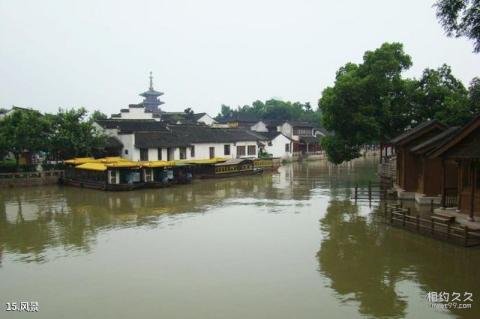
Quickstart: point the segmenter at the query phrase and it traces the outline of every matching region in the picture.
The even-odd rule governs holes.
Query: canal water
[[[480,249],[456,246],[385,225],[377,212],[377,204],[360,201],[356,204],[349,199],[349,188],[356,184],[364,186],[374,178],[377,164],[374,159],[360,159],[337,168],[322,161],[282,166],[278,173],[232,179],[200,181],[171,188],[117,193],[57,186],[0,190],[0,318],[336,318],[480,318]],[[432,301],[441,293],[448,293],[450,302],[460,294],[459,303],[470,305],[470,309],[440,309],[426,299],[428,293]],[[38,302],[39,313],[6,312],[7,303]]]

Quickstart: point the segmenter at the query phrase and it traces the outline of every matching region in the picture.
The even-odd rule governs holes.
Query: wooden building
[[[471,219],[480,218],[480,116],[477,117],[460,129],[453,135],[443,141],[444,142],[429,154],[429,158],[434,160],[439,159],[445,164],[449,161],[453,161],[457,163],[459,171],[456,181],[456,205],[461,214],[468,214]],[[449,176],[444,173],[442,176],[442,207],[450,206],[447,201],[452,195],[452,188],[448,187]]]
[[[409,199],[414,199],[421,204],[428,204],[433,200],[440,203],[441,185],[441,176],[442,164],[441,160],[429,158],[426,154],[439,143],[442,141],[442,136],[452,134],[451,130],[441,123],[435,120],[431,120],[423,123],[405,132],[392,140],[391,142],[395,147],[397,158],[396,168],[397,192],[400,198]],[[455,174],[456,167],[452,165],[447,168],[450,174]]]

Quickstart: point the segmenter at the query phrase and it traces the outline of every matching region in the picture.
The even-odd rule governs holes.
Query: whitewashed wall
[[[160,120],[157,118],[153,118],[153,113],[145,113],[145,108],[134,107],[130,107],[128,112],[121,112],[120,114],[122,119],[151,119]]]
[[[293,129],[292,125],[287,122],[286,122],[279,126],[280,130],[281,133],[286,136],[290,138],[298,141],[298,136],[295,138],[293,135]]]
[[[268,132],[268,129],[266,125],[263,121],[259,121],[254,125],[250,127],[250,130],[258,132]]]
[[[292,154],[292,141],[284,135],[280,134],[271,141],[271,145],[266,145],[264,150],[268,153],[273,155],[273,157],[279,157],[277,158],[287,159],[291,158]],[[285,152],[285,145],[288,144],[289,146],[289,152]]]
[[[211,126],[215,123],[217,122],[211,117],[207,114],[205,114],[205,115],[201,117],[201,118],[196,121],[198,122],[202,122],[207,125],[210,126]]]

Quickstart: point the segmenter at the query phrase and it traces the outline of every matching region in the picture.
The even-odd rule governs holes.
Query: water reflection
[[[357,169],[361,167],[374,167],[371,161],[363,162],[336,167],[322,161],[313,162],[308,165],[295,164],[282,167],[276,174],[219,180],[197,181],[191,185],[185,185],[164,189],[152,189],[127,192],[102,192],[94,190],[52,186],[51,187],[6,189],[0,192],[0,266],[4,251],[20,254],[19,258],[26,262],[45,262],[46,258],[43,253],[48,247],[62,247],[68,251],[77,251],[90,252],[100,231],[125,227],[156,227],[163,222],[162,216],[183,213],[200,213],[207,212],[211,206],[220,206],[247,198],[256,198],[255,205],[272,206],[272,212],[282,212],[282,205],[278,200],[293,200],[298,205],[316,195],[320,194],[338,193],[337,188],[351,182],[353,177],[361,182],[369,179],[371,170]]]
[[[478,283],[480,276],[480,257],[478,252],[455,246],[401,230],[388,227],[379,220],[380,215],[368,214],[362,215],[359,211],[359,207],[350,201],[332,200],[326,214],[320,221],[321,228],[325,235],[317,255],[321,273],[331,280],[330,287],[335,291],[341,301],[347,303],[352,301],[359,302],[359,311],[362,315],[377,317],[405,317],[407,307],[407,297],[419,293],[414,289],[415,285],[421,289],[419,298],[425,298],[426,293],[431,291],[438,292],[472,292],[474,296],[480,296],[480,287]],[[453,310],[452,312],[463,318],[480,318],[480,310],[474,306],[473,310]],[[407,284],[404,292],[400,287],[404,280]],[[429,306],[425,301],[425,307]]]

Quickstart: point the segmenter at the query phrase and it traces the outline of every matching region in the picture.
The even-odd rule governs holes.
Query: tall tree
[[[448,36],[462,37],[466,37],[474,41],[474,52],[480,52],[480,0],[438,0],[435,5],[437,12],[437,17],[445,30]]]
[[[91,114],[90,119],[90,120],[94,121],[99,120],[104,120],[108,118],[108,116],[104,113],[103,113],[100,111],[96,110]]]
[[[460,80],[454,77],[450,67],[445,64],[437,69],[430,69],[428,68],[424,70],[421,78],[415,82],[411,98],[412,106],[412,119],[414,123],[418,123],[435,118],[448,125],[463,125],[472,118],[474,112],[469,105],[468,96],[468,92]]]
[[[348,63],[337,71],[334,86],[325,89],[319,102],[319,107],[322,113],[322,121],[326,129],[336,132],[334,136],[324,138],[323,143],[329,158],[332,162],[337,163],[350,160],[358,156],[359,147],[364,144],[389,140],[392,136],[401,132],[410,120],[405,116],[408,112],[408,99],[405,88],[410,84],[401,78],[402,72],[412,66],[411,57],[404,52],[402,43],[384,43],[381,47],[373,51],[368,51],[364,54],[363,63],[359,64]]]
[[[468,89],[469,107],[472,113],[477,115],[480,114],[480,78],[476,77],[471,81],[469,88]]]
[[[49,138],[49,152],[58,159],[65,159],[80,156],[87,156],[92,154],[93,149],[98,149],[104,147],[106,138],[97,130],[93,124],[93,119],[86,120],[87,112],[84,108],[66,110],[62,109],[55,115],[48,117],[50,122],[52,133]]]
[[[0,127],[0,144],[2,144],[3,153],[10,152],[14,155],[18,167],[20,155],[25,152],[29,152],[34,153],[45,149],[48,132],[48,126],[43,116],[38,111],[23,109],[18,109],[2,119]]]

